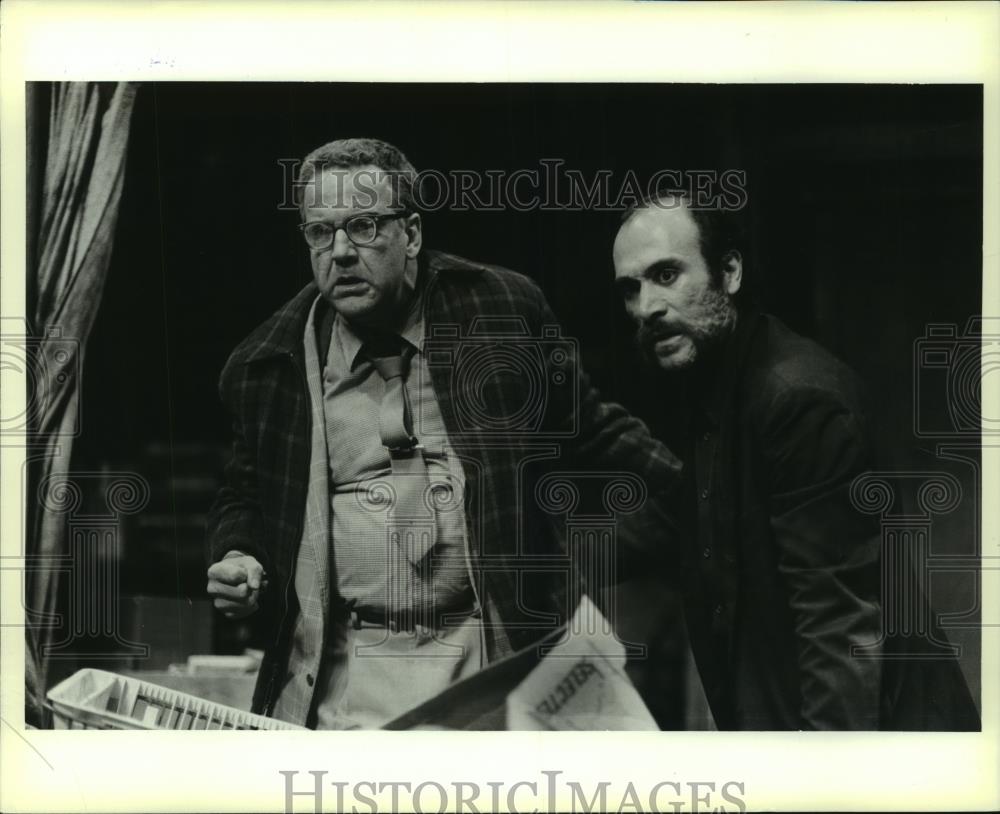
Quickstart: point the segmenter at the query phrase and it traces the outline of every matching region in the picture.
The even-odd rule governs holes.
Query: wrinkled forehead
[[[655,263],[670,260],[677,260],[689,263],[701,258],[699,228],[684,203],[671,204],[653,203],[637,211],[621,226],[614,242],[613,257],[616,272],[619,276],[637,274]]]
[[[360,211],[384,211],[399,208],[399,179],[398,174],[383,170],[375,166],[368,165],[357,167],[327,167],[315,173],[313,177],[302,184],[302,203],[305,211],[343,212]]]

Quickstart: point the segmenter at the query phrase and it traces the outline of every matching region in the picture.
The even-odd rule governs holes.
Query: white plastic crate
[[[286,722],[258,715],[139,680],[96,669],[82,669],[52,689],[47,694],[54,714],[55,729],[139,729],[162,730],[299,730],[304,728]]]

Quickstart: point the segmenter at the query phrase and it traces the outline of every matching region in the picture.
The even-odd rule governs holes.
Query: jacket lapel
[[[302,341],[306,322],[311,305],[320,291],[314,283],[309,283],[291,300],[264,322],[255,333],[254,340],[247,349],[245,359],[249,363],[291,354],[301,359],[302,355]]]
[[[311,549],[313,564],[312,573],[296,577],[296,590],[305,589],[310,599],[319,596],[320,607],[306,609],[305,603],[301,603],[303,611],[318,616],[317,624],[321,633],[318,641],[323,641],[322,632],[325,619],[330,606],[329,589],[329,569],[330,513],[329,455],[324,407],[322,378],[325,356],[320,356],[317,344],[329,348],[329,334],[324,335],[323,329],[329,321],[324,318],[329,310],[321,300],[317,307],[312,331],[305,331],[302,343],[311,419],[309,478],[301,547]],[[312,582],[307,588],[304,582]]]

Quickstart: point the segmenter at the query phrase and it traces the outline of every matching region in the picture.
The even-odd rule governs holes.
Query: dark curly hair
[[[747,250],[742,213],[722,206],[694,206],[692,192],[682,184],[661,185],[635,203],[627,207],[621,215],[621,225],[631,219],[638,211],[657,206],[669,207],[671,199],[687,201],[689,214],[698,227],[700,248],[714,283],[721,282],[725,262],[735,250],[745,257]]]

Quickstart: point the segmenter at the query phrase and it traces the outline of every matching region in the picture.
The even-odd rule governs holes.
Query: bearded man
[[[689,505],[698,532],[691,542],[678,547],[681,590],[693,653],[715,721],[719,729],[975,729],[979,721],[956,661],[916,663],[882,658],[894,645],[881,639],[880,530],[874,517],[851,505],[851,481],[872,466],[871,446],[859,385],[853,372],[817,344],[794,333],[774,317],[738,303],[745,265],[727,213],[695,209],[684,193],[670,192],[652,197],[625,213],[613,249],[617,288],[637,328],[638,343],[662,391],[663,435],[686,463]]]

